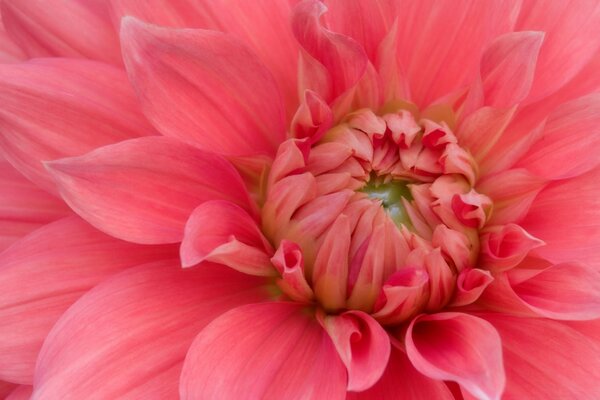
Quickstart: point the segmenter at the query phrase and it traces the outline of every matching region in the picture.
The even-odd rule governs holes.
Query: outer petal
[[[54,184],[40,161],[51,160],[68,156],[80,155],[97,147],[131,138],[155,133],[139,111],[136,98],[123,71],[102,63],[80,60],[70,60],[57,58],[33,60],[27,63],[0,65],[0,147],[9,162],[36,184],[52,192],[56,192]]]
[[[21,47],[30,58],[51,56],[77,58],[88,58],[115,64],[122,65],[118,39],[112,27],[106,4],[99,0],[63,0],[53,1],[50,5],[46,2],[37,0],[2,0],[2,18],[7,31],[11,38]]]
[[[29,400],[31,396],[33,391],[33,387],[28,385],[20,385],[10,393],[10,395],[4,400]]]
[[[176,257],[176,249],[170,246],[141,246],[119,241],[98,231],[74,215],[41,228],[22,239],[0,255],[0,341],[0,378],[31,385],[35,362],[43,341],[52,326],[63,312],[84,293],[109,276],[137,264]]]
[[[123,16],[129,15],[157,25],[182,28],[199,28],[219,30],[230,33],[241,39],[253,49],[273,74],[284,96],[289,117],[298,105],[296,82],[298,51],[289,23],[290,10],[292,1],[256,0],[252,1],[240,0],[204,0],[188,1],[154,0],[150,2],[134,0],[110,0],[115,26],[119,27]]]
[[[569,102],[560,106],[549,118],[538,142],[534,143],[528,153],[517,164],[528,169],[538,175],[551,179],[561,179],[576,176],[586,172],[600,165],[600,159],[597,155],[600,151],[600,93],[595,93]]]
[[[494,325],[501,335],[507,376],[507,384],[503,399],[510,400],[533,399],[591,399],[600,398],[600,347],[597,341],[591,339],[562,323],[543,319],[511,317],[499,314],[487,314],[481,316]]]
[[[307,60],[304,69],[309,68],[304,72],[310,76],[301,86],[309,85],[309,89],[315,90],[321,97],[330,102],[348,90],[355,86],[366,71],[368,60],[367,55],[359,44],[349,37],[329,31],[321,25],[320,17],[328,8],[322,3],[315,0],[306,0],[299,3],[294,10],[291,23],[294,34],[296,38],[312,60]],[[315,88],[312,74],[318,74],[325,84]]]
[[[433,379],[455,381],[475,396],[481,399],[500,399],[504,388],[505,380],[502,357],[501,343],[499,335],[491,325],[482,319],[467,314],[455,313],[443,313],[416,317],[409,327],[406,336],[406,343],[407,355],[417,370]]]
[[[0,252],[21,237],[45,224],[70,214],[70,210],[62,201],[38,188],[21,175],[6,161],[0,158],[0,185],[2,192],[0,199]]]
[[[121,37],[126,67],[148,118],[164,135],[176,137],[203,148],[229,155],[252,155],[259,154],[274,155],[278,145],[285,139],[284,114],[283,104],[277,85],[269,71],[242,43],[227,35],[214,31],[160,28],[129,17],[123,20]]]
[[[357,393],[350,392],[345,399],[350,400],[415,400],[419,399],[452,400],[456,400],[444,382],[437,380],[430,379],[417,371],[403,352],[396,347],[392,347],[389,363],[381,379],[372,387],[365,391]]]
[[[260,301],[263,297],[262,279],[249,277],[222,266],[215,265],[195,270],[182,270],[174,262],[161,262],[132,268],[99,285],[83,297],[67,311],[50,332],[39,357],[36,372],[36,384],[33,399],[88,398],[111,399],[169,399],[177,397],[177,383],[185,353],[196,333],[215,317],[229,309],[248,302]]]
[[[360,311],[346,311],[340,315],[328,316],[323,317],[321,323],[330,336],[348,372],[348,383],[347,390],[352,391],[363,391],[374,385],[380,378],[387,366],[391,348],[390,340],[387,333],[382,326],[369,315]]]
[[[483,54],[481,65],[482,82],[485,104],[495,107],[510,107],[522,101],[527,97],[533,81],[537,58],[544,36],[543,32],[530,32],[513,32],[502,35],[493,41]]]
[[[226,400],[249,399],[345,399],[346,376],[344,368],[328,336],[313,318],[305,314],[301,305],[290,303],[268,303],[239,307],[216,319],[197,336],[187,355],[181,377],[180,395],[183,400],[220,399]]]
[[[412,101],[422,107],[433,101],[454,91],[471,82],[477,73],[483,49],[494,38],[500,34],[511,30],[521,1],[484,2],[474,1],[455,1],[449,2],[433,0],[407,2],[400,7],[397,13],[399,30],[398,55],[400,61],[404,66],[408,80],[411,84]]]
[[[493,212],[488,222],[488,225],[501,225],[522,220],[529,210],[538,193],[543,189],[546,184],[544,180],[523,169],[513,169],[486,176],[478,183],[476,188],[478,192],[488,195],[493,201]]]
[[[600,271],[575,263],[564,263],[551,266],[539,271],[534,270],[520,269],[511,270],[508,275],[512,288],[516,294],[526,305],[537,313],[548,318],[570,320],[588,320],[600,318]]]
[[[0,12],[0,62],[5,63],[19,62],[27,58],[20,47],[10,39],[1,21],[2,17]],[[0,11],[1,13],[1,6]]]
[[[600,4],[595,1],[579,0],[567,2],[541,2],[534,0],[524,0],[515,30],[534,30],[547,32],[546,39],[540,53],[532,90],[529,96],[529,101],[537,100],[554,92],[566,83],[582,69],[598,50],[600,45]]]
[[[598,168],[576,178],[551,184],[538,195],[529,212],[521,224],[530,234],[546,242],[547,246],[535,249],[535,253],[555,263],[577,261],[600,269],[600,212],[600,187],[598,183],[598,175],[600,171]]]
[[[60,188],[62,196],[72,209],[97,228],[124,240],[147,244],[178,242],[182,240],[184,225],[193,209],[202,202],[214,199],[222,199],[231,201],[247,209],[251,209],[249,197],[238,173],[223,157],[200,150],[173,139],[162,137],[149,137],[127,141],[98,149],[83,156],[56,161],[49,164],[49,168]]]
[[[181,247],[181,258],[183,267],[189,267],[205,261],[209,261],[226,265],[237,270],[251,275],[268,276],[277,275],[277,270],[271,265],[270,258],[273,251],[267,240],[262,234],[256,223],[244,209],[230,202],[216,200],[203,203],[193,211],[185,226],[185,232]]]

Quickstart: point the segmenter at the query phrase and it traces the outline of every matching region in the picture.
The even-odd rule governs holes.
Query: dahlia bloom
[[[0,394],[10,399],[486,399],[600,399],[600,157],[600,4],[596,1],[290,0],[140,1],[36,0],[1,0],[0,53]]]

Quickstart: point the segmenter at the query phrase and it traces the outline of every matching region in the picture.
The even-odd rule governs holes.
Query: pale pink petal
[[[499,400],[504,389],[505,381],[502,357],[501,340],[494,327],[485,321],[472,315],[457,313],[439,313],[415,318],[409,327],[406,336],[406,344],[407,354],[412,363],[418,371],[433,379],[455,381],[468,391],[480,399],[493,400]]]
[[[315,0],[304,0],[297,5],[293,11],[291,23],[295,37],[312,60],[308,62],[307,66],[315,70],[304,71],[310,78],[315,74],[319,74],[325,84],[315,88],[312,79],[305,79],[304,83],[300,83],[301,87],[305,85],[316,92],[326,101],[330,102],[356,85],[366,71],[368,60],[366,53],[359,43],[347,36],[330,31],[321,24],[320,17],[326,12],[327,8],[323,3]],[[301,74],[300,79],[304,78]]]
[[[220,399],[226,400],[251,399],[264,399],[317,400],[321,399],[342,400],[346,394],[346,374],[345,369],[329,337],[314,318],[305,313],[302,305],[291,303],[265,303],[239,307],[219,317],[204,329],[195,339],[186,357],[181,377],[180,395],[183,400]]]
[[[185,230],[180,253],[183,267],[190,267],[202,262],[207,261],[226,265],[238,271],[252,275],[265,276],[273,276],[277,274],[277,270],[271,265],[270,261],[273,251],[267,240],[262,234],[258,225],[246,211],[237,205],[228,201],[217,200],[206,202],[197,207],[191,214],[186,223]]]
[[[264,298],[265,291],[263,279],[246,276],[223,266],[213,265],[193,270],[183,270],[174,262],[160,262],[132,268],[107,280],[86,294],[65,313],[49,333],[38,359],[33,399],[85,399],[95,397],[105,399],[168,399],[177,398],[178,380],[185,355],[195,335],[214,318],[232,308],[250,302],[257,302]]]
[[[0,251],[26,234],[48,223],[70,214],[69,208],[59,199],[38,188],[16,171],[8,162],[0,158],[0,185],[2,192],[0,199]]]
[[[97,228],[124,240],[147,244],[180,242],[183,237],[185,223],[195,207],[205,201],[217,199],[227,200],[252,211],[248,194],[238,173],[225,158],[187,145],[175,139],[163,137],[148,137],[131,140],[100,148],[83,156],[63,159],[49,163],[48,167],[59,186],[61,194],[70,207]]]
[[[0,378],[31,385],[37,354],[49,330],[64,311],[84,293],[109,276],[137,264],[177,257],[177,248],[170,246],[141,246],[117,240],[98,231],[74,215],[52,223],[32,233],[19,241],[0,255]]]
[[[83,154],[97,147],[131,138],[153,134],[154,130],[145,120],[138,107],[134,92],[130,87],[125,73],[117,68],[98,62],[56,58],[52,59],[37,59],[26,63],[0,65],[0,102],[2,106],[0,113],[0,147],[9,162],[40,187],[56,193],[55,184],[43,166],[42,161]]]
[[[579,0],[571,2],[554,1],[550,2],[541,2],[534,0],[524,0],[516,26],[516,30],[533,30],[546,32],[546,37],[539,56],[533,85],[528,101],[538,100],[556,91],[580,71],[597,52],[600,46],[600,4],[594,1]]]
[[[114,31],[109,15],[107,6],[103,1],[95,0],[86,0],[56,1],[51,3],[35,0],[2,0],[2,18],[6,29],[9,35],[24,51],[30,58],[52,56],[56,57],[85,58],[98,60],[118,65],[122,64],[118,38]]]
[[[324,236],[323,242],[316,258],[312,275],[313,285],[315,293],[321,300],[323,307],[329,310],[336,310],[344,307],[347,297],[349,262],[349,254],[352,230],[351,229],[349,219],[345,214],[340,214]]]
[[[31,397],[33,391],[33,387],[29,385],[20,385],[10,393],[11,394],[4,399],[7,400],[29,400]]]
[[[600,164],[600,159],[597,155],[600,150],[600,93],[596,93],[574,100],[562,105],[554,112],[549,117],[544,130],[538,142],[534,143],[528,153],[519,161],[518,166],[525,168],[540,176],[551,179],[563,179],[579,175],[592,169]]]
[[[548,245],[535,249],[535,253],[555,263],[575,261],[590,265],[596,268],[600,268],[600,207],[600,187],[597,182],[600,170],[596,169],[576,178],[551,184],[538,195],[525,219],[521,222],[521,226],[532,235],[544,241]]]
[[[509,271],[508,276],[515,294],[530,308],[539,314],[548,318],[570,320],[587,320],[600,318],[600,271],[575,263],[562,263],[539,270],[530,270],[518,268]]]
[[[276,83],[270,73],[254,54],[235,38],[219,32],[202,30],[162,28],[128,17],[123,20],[121,38],[126,67],[146,115],[156,128],[165,135],[175,137],[205,149],[228,155],[253,155],[257,154],[274,155],[277,147],[285,138],[283,103]]]
[[[380,378],[387,366],[391,348],[390,339],[387,333],[379,323],[369,315],[360,311],[347,311],[339,315],[324,316],[320,321],[331,338],[348,373],[347,391],[363,391],[373,386]]]
[[[524,31],[526,32],[513,32],[505,34],[495,39],[484,52],[481,61],[481,76],[483,88],[484,104],[495,107],[510,107],[522,101],[527,97],[533,81],[537,58],[544,36],[543,32]]]
[[[483,2],[477,1],[453,1],[449,2],[432,0],[405,2],[399,9],[397,13],[399,33],[398,57],[406,72],[407,78],[410,83],[411,100],[420,106],[426,106],[433,101],[458,89],[471,82],[477,74],[482,53],[486,45],[499,34],[511,31],[520,5],[518,1]]]
[[[431,379],[423,375],[414,368],[404,352],[393,346],[391,352],[389,361],[387,367],[380,380],[373,386],[366,391],[355,393],[350,391],[345,399],[349,400],[449,400],[456,400],[444,382]]]
[[[505,392],[503,399],[510,400],[537,399],[595,399],[600,397],[600,347],[597,341],[591,339],[562,323],[545,319],[539,319],[512,317],[499,314],[487,314],[481,316],[494,325],[502,339],[507,381]]]

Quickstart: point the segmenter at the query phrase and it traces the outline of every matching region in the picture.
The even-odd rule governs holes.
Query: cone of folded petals
[[[600,4],[595,1],[475,1],[327,0],[105,1],[69,0],[48,6],[33,0],[0,0],[0,390],[7,399],[411,399],[592,399],[600,397],[600,89]]]

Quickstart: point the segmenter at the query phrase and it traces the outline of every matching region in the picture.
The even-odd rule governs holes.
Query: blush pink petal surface
[[[600,157],[600,5],[597,1],[471,0],[180,0],[176,1],[98,0],[0,0],[0,399],[183,399],[496,400],[600,398],[600,252]]]

